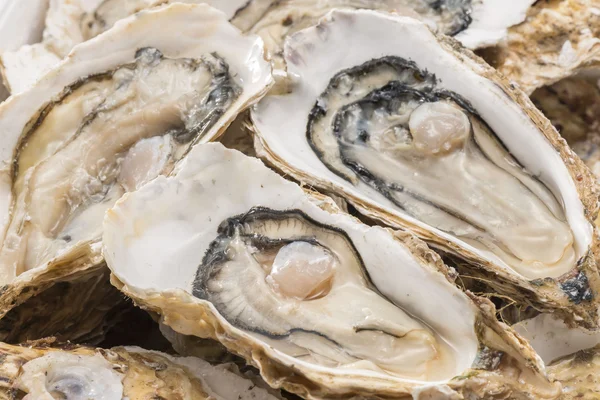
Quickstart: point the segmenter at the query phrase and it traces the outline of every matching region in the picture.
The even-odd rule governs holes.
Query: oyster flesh
[[[249,379],[232,371],[227,364],[214,366],[201,359],[193,357],[174,357],[166,354],[134,347],[117,347],[109,350],[84,347],[67,344],[57,344],[51,339],[27,343],[27,347],[15,346],[0,343],[0,399],[49,400],[58,399],[81,400],[119,400],[123,399],[136,400],[158,399],[171,400],[187,399],[244,400],[274,400],[282,398],[256,385]]]
[[[173,4],[167,7],[157,8],[124,20],[100,36],[75,48],[67,59],[30,89],[9,99],[0,106],[0,130],[3,135],[0,151],[2,166],[0,173],[0,283],[5,288],[0,294],[0,317],[38,291],[94,268],[104,273],[99,244],[104,213],[125,191],[133,190],[158,175],[168,173],[194,144],[216,139],[238,114],[268,90],[272,80],[269,65],[264,59],[262,40],[255,36],[244,36],[228,22],[224,14],[206,5]],[[186,26],[185,30],[164,30],[165,26]]]
[[[598,247],[593,223],[598,207],[595,181],[591,173],[571,151],[550,124],[522,93],[508,86],[496,72],[448,38],[436,37],[425,25],[413,19],[362,10],[332,12],[320,24],[287,37],[285,58],[293,89],[289,94],[265,96],[251,112],[257,153],[285,173],[302,182],[342,195],[363,214],[389,225],[410,229],[435,247],[471,263],[470,275],[490,283],[494,290],[542,310],[556,312],[569,321],[591,328],[598,327],[598,274],[596,263]],[[342,43],[354,43],[349,49]]]
[[[512,398],[554,398],[558,388],[547,383],[538,357],[511,329],[496,320],[491,302],[463,292],[452,282],[451,272],[427,246],[413,235],[365,225],[339,210],[330,199],[306,192],[262,165],[259,161],[215,143],[196,146],[170,177],[159,177],[136,191],[125,195],[104,217],[103,253],[113,274],[113,283],[142,307],[162,315],[162,322],[181,334],[214,338],[258,368],[266,382],[308,398],[365,396],[371,398],[395,398],[412,394],[420,398],[437,393],[461,393],[478,399],[508,396]]]

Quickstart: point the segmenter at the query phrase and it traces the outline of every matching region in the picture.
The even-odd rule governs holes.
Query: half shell
[[[228,22],[224,14],[205,5],[174,4],[123,20],[109,31],[75,48],[69,57],[30,89],[12,97],[0,107],[0,130],[4,134],[0,149],[2,164],[0,172],[0,261],[0,283],[5,286],[0,294],[0,317],[30,297],[60,282],[91,273],[104,274],[99,243],[103,214],[125,191],[132,190],[158,175],[168,173],[195,143],[215,140],[239,113],[267,91],[271,83],[270,67],[263,57],[263,43],[257,36],[244,36]],[[167,26],[185,27],[185,30],[163,29]],[[69,312],[57,313],[57,317],[69,318]]]
[[[598,324],[598,274],[596,262],[598,248],[593,223],[598,207],[595,179],[530,101],[478,58],[449,39],[437,37],[424,25],[413,19],[364,11],[333,11],[318,25],[288,37],[285,54],[288,71],[293,80],[291,93],[266,96],[251,112],[257,153],[280,170],[306,184],[341,195],[365,215],[392,226],[408,228],[435,247],[472,263],[468,274],[488,283],[498,292],[542,310],[557,312],[569,322],[595,328]]]
[[[556,388],[547,384],[539,361],[528,345],[495,318],[491,302],[460,291],[451,280],[452,272],[423,243],[411,235],[365,225],[339,210],[329,198],[308,194],[263,166],[260,162],[215,143],[196,146],[171,177],[159,177],[137,191],[126,195],[106,214],[103,239],[104,255],[114,275],[114,284],[143,307],[162,315],[162,321],[180,333],[215,339],[259,369],[266,382],[308,398],[365,396],[371,398],[396,398],[412,394],[418,398],[436,394],[461,394],[474,398],[551,398],[557,395]]]

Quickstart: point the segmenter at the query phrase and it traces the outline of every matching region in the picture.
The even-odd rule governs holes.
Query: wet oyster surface
[[[99,237],[102,217],[105,211],[124,193],[135,189],[157,175],[167,173],[176,161],[184,156],[190,146],[203,138],[236,99],[242,89],[231,78],[226,61],[217,54],[209,54],[198,59],[170,59],[154,48],[144,48],[137,51],[136,61],[110,72],[86,78],[65,89],[60,99],[45,106],[24,130],[13,166],[14,192],[15,200],[11,220],[0,255],[3,263],[12,266],[16,275],[47,262],[64,248],[74,243]]]
[[[210,244],[193,284],[193,294],[212,303],[221,314],[236,327],[252,332],[275,348],[304,361],[329,367],[373,369],[404,377],[422,380],[448,379],[452,376],[456,357],[455,350],[431,329],[383,297],[371,282],[360,255],[348,235],[342,230],[319,223],[299,210],[279,211],[261,207],[251,209],[246,214],[228,219],[220,225],[217,238]]]
[[[308,117],[306,136],[313,150],[329,169],[351,183],[364,182],[390,200],[399,211],[452,235],[481,250],[492,252],[518,273],[531,279],[561,275],[571,269],[576,260],[573,236],[560,203],[543,183],[519,164],[469,102],[460,95],[440,87],[434,74],[418,68],[416,64],[400,57],[388,56],[337,72],[317,99]]]

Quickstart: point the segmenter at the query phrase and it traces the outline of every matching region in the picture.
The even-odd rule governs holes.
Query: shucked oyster
[[[256,385],[249,379],[230,371],[227,365],[213,366],[201,359],[193,357],[173,357],[166,354],[134,347],[119,347],[108,350],[56,344],[50,339],[31,343],[27,347],[13,346],[0,343],[0,399],[49,400],[58,399],[81,400],[142,400],[155,399],[174,400],[187,399],[244,400],[248,399],[275,400],[279,397]]]
[[[260,369],[266,382],[310,398],[364,396],[370,398],[396,398],[411,394],[423,398],[434,393],[467,394],[472,398],[552,398],[556,388],[547,384],[536,354],[507,327],[495,320],[492,303],[460,291],[449,278],[450,273],[437,256],[412,235],[396,233],[380,227],[369,227],[339,211],[331,200],[306,194],[295,184],[287,181],[252,158],[217,144],[206,144],[195,147],[170,178],[160,177],[122,198],[105,216],[103,243],[104,253],[117,287],[144,307],[162,314],[162,321],[180,333],[213,338]]]
[[[32,289],[41,290],[58,281],[66,280],[93,267],[102,273],[99,242],[103,215],[125,191],[133,190],[158,175],[168,173],[194,144],[216,139],[239,113],[267,90],[271,82],[270,67],[263,57],[262,41],[257,36],[244,36],[228,22],[224,14],[205,5],[175,4],[126,19],[104,34],[77,47],[66,60],[29,90],[11,98],[0,107],[0,130],[3,135],[0,152],[3,163],[0,172],[0,266],[0,284],[5,286],[0,296],[0,317],[33,294]],[[185,30],[163,29],[169,27],[186,26]]]
[[[0,67],[4,80],[12,94],[19,93],[28,88],[52,68],[56,66],[72,49],[76,45],[90,39],[107,30],[119,20],[145,9],[172,3],[178,3],[197,4],[206,3],[222,10],[227,14],[227,18],[231,18],[237,9],[244,4],[244,0],[103,0],[51,0],[46,17],[43,39],[40,43],[29,45],[16,49],[0,49],[3,53],[0,57],[1,62]]]
[[[438,248],[472,262],[471,275],[484,280],[499,292],[543,310],[555,311],[568,320],[593,328],[598,324],[597,306],[598,278],[594,253],[596,249],[593,224],[598,205],[591,174],[566,146],[557,133],[522,93],[508,87],[494,71],[449,40],[435,37],[426,26],[410,18],[396,17],[368,11],[333,11],[322,23],[288,37],[285,56],[289,73],[295,77],[291,94],[265,96],[252,112],[258,154],[298,180],[345,196],[360,212],[389,225],[407,227]]]

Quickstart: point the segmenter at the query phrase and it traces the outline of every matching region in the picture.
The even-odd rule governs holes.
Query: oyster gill
[[[268,89],[271,81],[270,69],[262,54],[262,42],[257,36],[244,36],[228,22],[224,14],[205,5],[174,4],[124,20],[106,33],[77,47],[66,60],[29,90],[8,100],[0,109],[0,130],[4,135],[0,150],[3,166],[0,172],[1,213],[0,256],[2,263],[0,282],[7,286],[0,296],[2,314],[31,295],[30,288],[50,284],[92,267],[101,266],[100,248],[94,244],[101,237],[101,223],[104,213],[125,191],[133,189],[160,174],[168,173],[195,143],[212,140],[220,135],[237,114]],[[184,32],[163,33],[164,26],[187,26]]]
[[[495,320],[492,303],[461,292],[449,279],[450,272],[434,253],[412,235],[397,233],[378,227],[367,227],[354,218],[340,212],[331,200],[306,194],[299,187],[264,167],[260,162],[217,144],[206,144],[195,147],[170,178],[160,177],[121,199],[106,215],[103,239],[104,253],[117,287],[144,307],[162,315],[162,321],[180,333],[214,338],[258,368],[268,384],[312,398],[333,396],[402,397],[423,386],[466,393],[475,398],[511,394],[518,398],[532,392],[542,398],[556,396],[556,391],[545,382],[535,354],[506,327]],[[438,312],[439,304],[444,304],[444,312]],[[524,378],[515,381],[510,374]]]
[[[387,224],[409,228],[437,247],[473,262],[472,274],[489,282],[499,292],[542,309],[560,311],[563,317],[594,328],[597,324],[597,307],[593,299],[597,291],[598,274],[591,249],[595,249],[592,222],[598,207],[591,174],[563,143],[554,129],[522,94],[507,87],[492,70],[447,39],[437,38],[417,20],[364,11],[334,11],[318,25],[288,37],[285,55],[289,73],[295,78],[290,94],[265,96],[252,112],[258,154],[298,180],[345,196],[361,213]],[[354,43],[348,51],[337,51],[349,42]]]
[[[0,399],[15,399],[14,393],[25,394],[24,400],[51,400],[59,398],[73,400],[117,400],[126,399],[133,400],[162,399],[166,400],[189,399],[244,400],[249,399],[274,400],[280,398],[253,384],[251,380],[229,371],[227,365],[213,366],[201,359],[193,357],[173,357],[166,354],[134,347],[118,347],[108,350],[56,344],[50,339],[27,343],[28,347],[23,347],[0,344],[2,359],[0,366]]]

